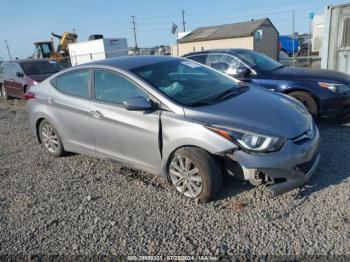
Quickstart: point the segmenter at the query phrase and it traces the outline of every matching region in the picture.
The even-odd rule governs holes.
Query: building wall
[[[248,36],[250,37],[234,38],[215,40],[203,41],[187,43],[179,43],[179,56],[181,56],[191,52],[193,52],[211,49],[224,48],[244,48],[253,50],[254,44],[253,36]],[[173,56],[177,56],[177,48],[176,44],[171,46],[171,53]]]
[[[312,52],[320,52],[322,46],[322,42],[324,30],[324,15],[315,15],[314,19],[312,21]]]
[[[278,34],[274,28],[272,26],[266,25],[267,26],[262,26],[262,27],[256,30],[257,31],[260,29],[262,30],[262,37],[263,38],[259,39],[255,37],[254,42],[254,50],[258,52],[260,52],[276,60],[278,59],[278,54],[277,56],[278,50]]]
[[[326,8],[325,17],[325,23],[323,41],[321,63],[321,68],[334,70],[350,74],[350,44],[348,40],[345,40],[350,38],[350,33],[346,26],[346,19],[350,19],[350,4],[341,4],[343,5],[331,6]]]

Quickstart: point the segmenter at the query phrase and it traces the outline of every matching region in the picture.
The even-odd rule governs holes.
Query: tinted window
[[[63,69],[63,66],[60,64],[54,61],[37,61],[33,62],[27,62],[21,63],[21,67],[22,67],[24,72],[28,75],[47,74],[52,74],[57,72]]]
[[[11,70],[8,69],[10,68],[9,64],[4,64],[3,67],[3,71],[1,72],[6,73],[7,73]]]
[[[237,51],[238,57],[247,63],[250,67],[255,68],[261,71],[269,71],[274,70],[278,68],[283,67],[282,64],[281,64],[269,57],[263,54],[257,52],[246,50],[242,51]]]
[[[222,72],[229,74],[235,75],[236,73],[236,69],[239,67],[243,66],[241,62],[235,58],[231,56],[223,54],[210,54],[207,60],[207,64],[211,67]]]
[[[218,72],[191,61],[182,60],[178,60],[170,61],[153,64],[137,68],[130,70],[148,82],[154,87],[173,100],[183,105],[192,106],[196,106],[202,104],[210,104],[216,102],[221,95],[230,92],[239,92],[239,86],[233,79]]]
[[[56,78],[55,85],[56,88],[61,91],[68,94],[87,98],[88,96],[89,80],[89,71],[85,70],[77,70],[79,71],[75,71],[64,74]]]
[[[148,95],[143,91],[138,88],[135,84],[118,74],[109,71],[101,70],[95,70],[95,99],[108,102],[118,103],[122,103],[127,99],[132,97],[141,96],[148,98]]]
[[[12,68],[13,72],[13,75],[15,75],[19,72],[20,73],[22,73],[22,71],[21,67],[17,64],[13,64],[13,70]]]
[[[198,62],[202,64],[205,64],[206,62],[206,55],[196,55],[188,57],[187,56],[188,59]]]

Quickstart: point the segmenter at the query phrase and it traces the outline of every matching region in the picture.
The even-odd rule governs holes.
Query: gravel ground
[[[180,196],[161,178],[104,161],[85,156],[72,154],[62,158],[48,156],[29,131],[24,101],[12,100],[6,102],[0,97],[0,255],[13,254],[44,254],[97,256],[95,255],[184,255],[241,256],[245,258],[255,256],[273,256],[350,255],[350,120],[321,121],[320,126],[322,137],[322,158],[319,168],[306,187],[294,190],[276,198],[270,198],[267,189],[263,187],[255,187],[226,177],[222,190],[215,200],[207,204],[197,204]]]

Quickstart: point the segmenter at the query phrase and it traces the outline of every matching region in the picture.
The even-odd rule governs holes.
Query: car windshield
[[[248,50],[243,50],[245,51],[237,51],[238,56],[242,59],[251,67],[260,71],[271,71],[282,67],[284,66],[271,58],[263,54],[256,52]]]
[[[183,60],[176,60],[153,64],[132,69],[131,72],[132,72],[149,83],[168,97],[181,105],[190,106],[208,105],[216,102],[231,95],[239,93],[242,88],[232,79],[216,71],[191,61]]]
[[[30,75],[47,74],[53,74],[65,68],[61,65],[61,64],[54,61],[37,61],[33,62],[27,62],[21,63],[21,66],[26,75]]]

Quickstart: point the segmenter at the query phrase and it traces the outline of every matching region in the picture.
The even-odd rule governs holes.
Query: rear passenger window
[[[89,81],[89,75],[90,75],[88,70],[78,70],[76,71],[70,72],[62,75],[56,78],[55,85],[56,88],[62,92],[67,94],[81,97],[86,98],[88,97]]]
[[[206,62],[206,55],[197,55],[189,57],[188,58],[188,59],[198,62],[202,64],[205,64]]]
[[[129,98],[140,96],[148,98],[147,93],[139,88],[132,82],[127,79],[116,73],[113,73],[109,71],[103,70],[95,70],[95,96],[96,100],[104,101],[108,102],[117,103],[119,104]]]

